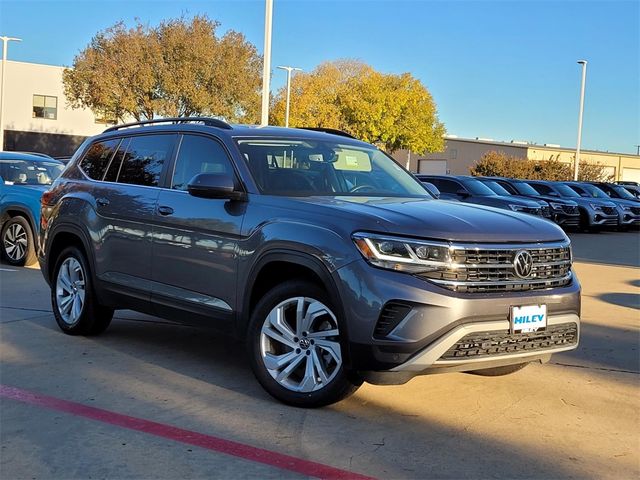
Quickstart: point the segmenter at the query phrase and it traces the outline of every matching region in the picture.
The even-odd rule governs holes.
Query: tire
[[[98,304],[93,287],[91,273],[85,256],[79,248],[72,246],[63,250],[56,260],[51,283],[51,299],[53,311],[57,324],[64,333],[71,335],[98,335],[107,329],[113,317],[113,309]]]
[[[476,375],[485,376],[503,376],[511,374],[516,372],[522,369],[528,365],[528,363],[522,363],[520,364],[510,365],[499,367],[490,368],[471,371],[467,373]]]
[[[344,368],[345,339],[342,324],[336,316],[336,310],[326,292],[315,284],[303,281],[287,281],[273,288],[259,301],[252,313],[248,331],[248,351],[251,367],[258,381],[267,392],[281,402],[298,407],[312,408],[324,406],[337,402],[353,394],[362,383],[362,378]],[[308,316],[313,316],[308,324]]]
[[[16,216],[9,219],[4,225],[0,234],[1,242],[1,253],[4,260],[9,264],[15,266],[33,265],[37,261],[35,247],[34,234],[29,222],[25,217],[20,216]]]

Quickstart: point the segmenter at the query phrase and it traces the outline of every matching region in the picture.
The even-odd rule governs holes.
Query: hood
[[[516,205],[533,208],[539,208],[541,204],[537,201],[532,199],[527,199],[516,196],[493,195],[495,196],[486,196],[478,197],[476,198],[484,200],[482,203],[486,205],[491,205],[503,207],[503,208],[508,207],[509,204]]]
[[[542,195],[533,196],[531,195],[520,195],[534,200],[539,199],[544,201],[548,203],[554,202],[559,204],[573,206],[577,206],[577,203],[571,199],[567,198],[563,198],[554,196]]]
[[[484,206],[421,198],[342,197],[307,197],[295,199],[301,202],[310,203],[334,210],[331,217],[339,217],[341,213],[350,215],[347,219],[352,225],[353,231],[366,230],[380,231],[380,227],[386,229],[387,233],[427,239],[485,243],[502,243],[506,242],[525,243],[568,240],[566,236],[557,225],[540,217]]]
[[[579,197],[573,198],[572,196],[571,200],[575,201],[579,205],[583,206],[587,206],[591,204],[598,205],[602,206],[615,207],[615,205],[612,201],[591,197]]]
[[[33,194],[40,194],[45,191],[52,187],[49,185],[35,185],[19,184],[9,185],[5,184],[5,186],[9,186],[12,190],[17,191],[18,189],[24,192],[33,192]]]

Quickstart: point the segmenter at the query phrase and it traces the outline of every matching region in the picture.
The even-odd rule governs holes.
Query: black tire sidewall
[[[89,335],[101,333],[109,325],[113,311],[100,306],[96,302],[91,271],[85,256],[80,249],[74,246],[71,246],[64,249],[56,259],[51,282],[51,300],[53,312],[58,325],[63,332],[72,335]],[[71,257],[75,258],[80,264],[83,270],[85,285],[85,299],[79,319],[73,324],[69,324],[65,322],[59,312],[56,298],[57,278],[62,262]]]
[[[28,220],[20,215],[8,219],[3,226],[0,235],[0,252],[1,250],[3,260],[7,263],[13,266],[21,266],[30,265],[36,262],[34,233]],[[16,261],[10,258],[5,250],[4,239],[6,233],[9,227],[14,224],[20,224],[25,229],[27,236],[27,246],[26,251],[22,259]]]
[[[339,401],[354,392],[362,382],[354,373],[345,370],[344,366],[346,362],[345,353],[347,352],[344,332],[345,327],[334,304],[324,290],[312,283],[304,281],[287,281],[273,288],[258,302],[252,313],[248,331],[247,344],[250,364],[257,379],[266,391],[276,399],[293,406],[313,408],[327,405]],[[341,352],[343,363],[333,380],[325,387],[317,391],[305,393],[292,391],[280,385],[269,373],[264,365],[261,354],[260,338],[262,326],[269,312],[278,304],[285,300],[299,296],[312,298],[321,302],[329,308],[336,317],[340,334]]]

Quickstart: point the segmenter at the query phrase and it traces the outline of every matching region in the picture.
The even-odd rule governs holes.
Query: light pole
[[[261,125],[264,126],[268,125],[269,106],[270,94],[270,80],[271,58],[271,42],[272,22],[273,0],[265,0],[265,34],[264,41],[263,64],[263,76],[262,99],[261,121]]]
[[[3,116],[4,104],[5,82],[5,74],[7,58],[8,43],[11,41],[15,41],[19,42],[22,40],[14,37],[0,36],[0,41],[1,39],[3,43],[2,64],[2,71],[0,75],[0,144],[0,151],[4,151],[4,123]]]
[[[582,129],[583,118],[584,102],[585,88],[586,76],[587,60],[579,60],[577,63],[582,65],[582,76],[580,96],[579,118],[578,121],[578,133],[576,151],[574,167],[574,181],[578,180],[581,145]]]
[[[301,71],[303,69],[289,66],[278,66],[277,68],[287,71],[287,82],[286,87],[287,91],[286,96],[286,104],[285,123],[285,127],[289,126],[290,99],[291,79],[292,71]]]

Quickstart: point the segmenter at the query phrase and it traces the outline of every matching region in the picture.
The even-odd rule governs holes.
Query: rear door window
[[[439,179],[433,179],[432,181],[441,192],[446,193],[452,194],[456,194],[462,187],[459,183],[448,179],[443,179],[437,178]]]
[[[89,178],[96,180],[102,180],[106,170],[113,156],[120,141],[120,138],[94,143],[89,149],[80,163],[80,167]]]
[[[176,135],[172,134],[153,134],[155,135],[136,136],[124,140],[104,179],[121,183],[148,186],[159,186],[163,166],[169,161],[175,145]]]

